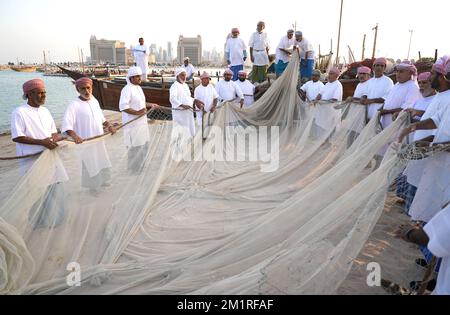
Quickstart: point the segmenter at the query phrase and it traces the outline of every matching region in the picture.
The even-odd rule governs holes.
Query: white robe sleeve
[[[119,104],[119,109],[121,112],[125,110],[130,109],[131,96],[130,89],[126,86],[122,89]]]
[[[220,97],[219,96],[219,95],[216,89],[217,88],[212,87],[211,90],[212,90],[213,98],[214,100]]]
[[[175,83],[171,86],[170,91],[170,102],[172,106],[172,108],[177,108],[181,105],[183,105],[178,96],[178,88],[176,83]]]
[[[25,124],[21,115],[20,115],[18,110],[15,110],[12,115],[11,120],[11,133],[12,139],[15,139],[19,137],[26,137],[26,128]]]
[[[235,87],[236,95],[242,100],[244,99],[244,95],[241,88],[234,82],[233,83]]]
[[[448,238],[450,234],[450,206],[449,206],[437,214],[424,228],[424,229],[430,240],[428,246],[427,246],[434,256],[441,258],[450,257],[450,242]]]
[[[62,133],[64,133],[70,130],[74,131],[76,122],[76,116],[74,107],[70,104],[66,110],[63,119],[61,129]]]
[[[343,88],[342,84],[338,81],[338,83],[335,90],[334,94],[332,98],[337,100],[337,101],[341,102],[343,98]]]
[[[384,96],[380,97],[383,98],[385,100],[387,99],[390,93],[394,86],[394,85],[393,81],[389,78],[385,81],[387,81],[384,93]]]

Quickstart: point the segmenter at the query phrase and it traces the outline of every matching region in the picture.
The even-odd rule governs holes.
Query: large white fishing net
[[[388,144],[394,141],[399,130],[406,122],[406,115],[402,115],[386,130],[381,131],[377,118],[364,127],[365,109],[357,104],[346,104],[327,129],[320,128],[315,122],[316,112],[321,106],[329,107],[337,105],[324,102],[315,106],[302,102],[297,93],[299,60],[296,54],[283,75],[253,107],[241,110],[236,104],[224,104],[213,114],[205,116],[203,132],[199,132],[192,143],[174,140],[175,130],[171,122],[154,122],[143,128],[137,124],[114,135],[77,145],[64,141],[56,151],[45,151],[23,177],[16,162],[0,162],[0,293],[7,294],[324,294],[333,294],[345,278],[382,212],[389,186],[408,162],[397,155],[399,147],[392,144],[379,168],[374,157]],[[81,266],[80,286],[70,286],[67,281],[73,270],[71,262]],[[229,139],[245,133],[249,138],[247,145]],[[255,162],[254,150],[247,150],[251,143],[259,143]],[[150,141],[143,145],[142,134],[148,134]],[[234,159],[221,157],[234,152],[238,148]]]

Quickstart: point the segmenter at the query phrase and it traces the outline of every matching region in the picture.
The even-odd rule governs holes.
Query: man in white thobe
[[[127,79],[127,85],[122,89],[119,104],[119,108],[122,113],[122,124],[129,124],[124,127],[124,136],[125,144],[128,150],[128,169],[133,173],[138,175],[145,163],[149,148],[149,143],[150,139],[146,114],[148,109],[160,107],[155,104],[146,103],[146,99],[143,91],[140,85],[141,81],[142,72],[139,67],[132,67],[128,70]]]
[[[27,156],[41,153],[46,149],[53,150],[58,147],[57,141],[63,140],[58,133],[52,116],[47,108],[43,107],[46,99],[46,90],[44,82],[40,79],[35,79],[26,82],[23,86],[23,97],[27,102],[13,111],[11,119],[11,135],[12,139],[16,144],[16,152],[17,156]],[[55,164],[55,172],[56,176],[53,183],[48,183],[47,189],[40,199],[35,202],[29,213],[29,221],[34,229],[50,227],[54,227],[60,224],[64,217],[64,191],[62,183],[68,180],[67,175],[63,167],[57,167]],[[19,160],[20,166],[20,173],[23,177],[28,173],[37,157],[31,157]]]
[[[311,102],[315,101],[317,97],[322,91],[324,87],[324,85],[320,80],[320,78],[321,74],[319,70],[314,70],[312,74],[312,79],[304,84],[300,89],[299,93],[302,100],[307,102]]]
[[[195,99],[191,97],[191,93],[186,81],[187,74],[185,68],[180,68],[175,71],[176,80],[170,89],[170,102],[172,106],[172,110],[173,120],[176,125],[176,127],[181,128],[180,131],[181,132],[188,137],[194,137],[196,132],[194,116],[193,114]]]
[[[416,81],[417,71],[416,67],[408,61],[406,61],[397,65],[396,70],[397,84],[392,89],[385,101],[383,107],[379,110],[382,117],[381,122],[383,129],[386,129],[393,121],[394,114],[398,115],[400,111],[413,107],[416,101],[422,97],[420,93],[418,85]]]
[[[251,35],[249,43],[251,60],[253,64],[252,75],[251,81],[254,83],[256,82],[261,83],[265,81],[267,77],[267,70],[269,63],[269,52],[270,46],[267,33],[263,31],[265,30],[265,23],[261,20],[257,25],[257,31]]]
[[[313,48],[311,44],[308,40],[303,37],[303,34],[300,30],[295,33],[295,46],[299,47],[300,55],[300,74],[303,82],[310,80],[314,68],[315,60],[315,53]]]
[[[413,220],[428,222],[436,215],[449,200],[450,194],[450,152],[440,152],[424,160],[424,168],[418,185],[418,189],[413,202],[409,213]],[[432,146],[450,142],[450,58],[444,57],[439,60],[433,67],[431,80],[432,82],[432,87],[437,88],[440,93],[435,97],[429,108],[437,109],[431,118],[411,125],[403,130],[398,138],[400,143],[407,135],[418,130],[436,130]]]
[[[277,47],[276,52],[275,69],[277,77],[281,76],[287,67],[290,60],[292,54],[292,50],[295,43],[294,34],[294,30],[290,29],[287,31],[287,35],[282,37]]]
[[[201,84],[195,89],[194,93],[194,97],[197,103],[204,107],[203,111],[197,112],[197,122],[199,126],[202,126],[203,113],[207,113],[214,112],[216,108],[219,98],[219,96],[215,88],[211,83],[211,79],[210,75],[206,72],[205,72],[200,76],[201,80]]]
[[[316,102],[323,101],[329,101],[325,104],[320,104],[316,105],[315,117],[316,131],[317,131],[316,135],[321,137],[333,131],[336,127],[341,116],[340,114],[340,110],[336,110],[334,107],[336,102],[341,102],[343,97],[343,87],[338,79],[340,75],[340,71],[337,67],[332,67],[329,72],[327,85],[325,85],[320,93],[316,98]]]
[[[134,46],[133,49],[133,53],[136,65],[137,66],[141,68],[142,72],[142,81],[145,82],[147,81],[147,76],[150,72],[148,65],[149,50],[147,46],[145,45],[144,44],[144,39],[140,37],[139,41],[139,45]]]
[[[228,65],[233,72],[233,81],[238,81],[238,72],[244,69],[244,64],[247,58],[246,46],[243,40],[239,36],[240,32],[238,28],[233,28],[231,34],[233,35],[227,40],[225,50],[225,55]]]
[[[112,134],[116,133],[115,129],[105,118],[98,102],[92,94],[92,80],[85,77],[76,81],[75,86],[80,96],[70,103],[65,112],[61,128],[62,132],[70,136],[78,145],[88,139],[94,137],[103,136],[105,127]],[[112,167],[105,145],[103,141],[95,141],[93,142],[84,144],[79,151],[82,164],[82,186],[90,189],[91,193],[97,194],[99,188],[108,186],[111,178],[110,168]]]
[[[388,77],[384,75],[387,65],[387,58],[379,58],[375,60],[373,67],[374,77],[370,79],[367,87],[367,94],[363,96],[361,100],[361,104],[368,106],[367,115],[369,120],[378,115],[378,111],[385,102],[388,96],[394,85],[393,81]]]
[[[402,238],[406,241],[421,246],[426,246],[431,253],[436,257],[442,259],[437,279],[436,286],[433,292],[433,295],[450,295],[450,243],[448,239],[450,232],[450,205],[447,205],[444,209],[439,211],[437,215],[428,222],[423,228],[416,226],[401,226],[399,230],[396,232],[396,236]]]
[[[197,70],[194,67],[190,62],[190,58],[189,57],[185,57],[184,59],[184,63],[182,67],[186,72],[186,81],[189,81],[193,79],[194,75]]]
[[[219,96],[219,101],[223,103],[224,102],[239,102],[242,109],[244,102],[244,96],[242,91],[238,85],[232,80],[233,72],[228,68],[224,73],[224,80],[219,81],[216,86],[216,90]]]
[[[248,80],[247,79],[248,74],[244,71],[239,71],[238,78],[239,80],[235,82],[241,90],[243,92],[244,98],[244,107],[248,108],[249,107],[255,102],[254,96],[256,87]]]

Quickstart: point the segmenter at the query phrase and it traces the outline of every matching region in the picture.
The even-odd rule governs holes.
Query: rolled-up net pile
[[[365,110],[357,104],[346,104],[325,128],[318,125],[315,112],[336,105],[324,102],[314,105],[302,102],[297,93],[299,58],[294,55],[285,72],[253,107],[241,110],[236,104],[223,104],[215,113],[204,116],[203,128],[192,141],[179,141],[173,122],[154,122],[144,127],[132,124],[117,134],[77,145],[64,141],[57,150],[43,152],[24,177],[19,175],[25,161],[1,163],[0,245],[0,292],[14,294],[333,294],[345,278],[382,212],[389,185],[405,167],[407,161],[398,155],[399,146],[391,145],[379,168],[374,159],[385,146],[393,142],[407,118],[403,114],[386,130],[381,131],[376,117],[364,128]],[[81,276],[79,286],[73,286],[67,281],[72,272],[71,263],[78,264]]]

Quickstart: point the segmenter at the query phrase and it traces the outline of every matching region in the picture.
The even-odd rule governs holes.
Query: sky
[[[101,38],[124,41],[127,46],[137,44],[138,37],[144,37],[147,45],[154,43],[165,48],[168,41],[172,42],[175,54],[179,35],[190,37],[202,36],[204,50],[211,50],[214,46],[218,51],[222,50],[227,35],[234,26],[239,28],[243,39],[247,43],[259,20],[265,21],[273,52],[287,30],[297,23],[297,30],[301,30],[317,51],[320,46],[322,53],[328,52],[333,39],[333,51],[336,51],[341,0],[285,0],[281,2],[261,0],[236,0],[218,1],[208,0],[172,1],[135,0],[131,1],[107,0],[0,0],[0,64],[19,61],[27,63],[43,62],[43,51],[50,52],[50,58],[52,62],[78,61],[78,48],[82,49],[85,55],[90,55],[89,40],[91,35]],[[407,59],[410,36],[413,30],[410,58],[417,59],[419,49],[424,57],[433,57],[435,49],[439,49],[439,55],[450,54],[450,40],[444,38],[443,33],[448,27],[445,23],[450,7],[449,0],[429,0],[420,2],[413,0],[344,0],[340,55],[347,57],[349,45],[357,59],[361,59],[363,36],[367,35],[365,57],[372,55],[374,35],[373,27],[379,22],[378,41],[376,55],[399,59]]]

